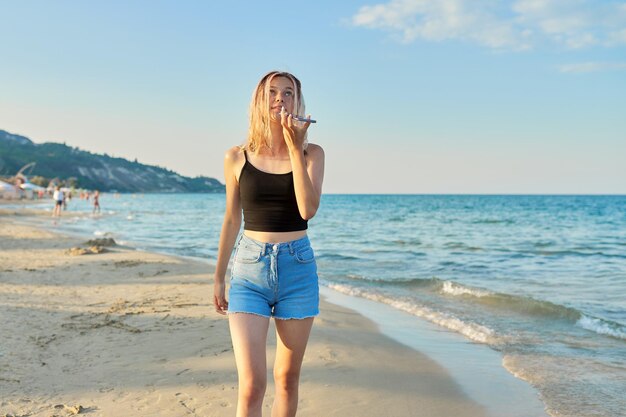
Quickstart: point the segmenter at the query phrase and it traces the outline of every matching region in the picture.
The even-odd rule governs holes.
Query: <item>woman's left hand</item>
[[[280,114],[281,116],[281,121],[285,142],[290,152],[296,150],[301,151],[303,149],[306,133],[311,123],[312,122],[300,122],[294,119],[292,115],[290,114],[283,108]],[[307,118],[310,119],[311,115],[307,115]]]

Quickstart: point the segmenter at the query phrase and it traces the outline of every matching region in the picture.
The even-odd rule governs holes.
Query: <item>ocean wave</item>
[[[472,287],[448,280],[441,280],[437,278],[432,278],[427,281],[432,284],[440,294],[456,296],[465,296],[467,301],[480,305],[516,313],[533,316],[546,319],[564,319],[574,323],[582,317],[583,313],[576,309],[544,300],[540,300],[526,296],[494,292],[484,289]]]
[[[574,308],[544,300],[539,300],[532,297],[492,292],[487,290],[463,285],[453,281],[436,278],[413,278],[389,280],[363,277],[359,275],[350,274],[342,277],[351,281],[365,283],[382,284],[387,287],[406,287],[415,288],[448,296],[465,297],[464,301],[512,313],[535,317],[539,319],[550,320],[564,320],[579,327],[592,331],[598,334],[626,340],[626,328],[620,324],[605,320],[591,317]],[[485,326],[465,322],[447,313],[436,311],[424,306],[418,305],[413,301],[399,301],[370,288],[364,289],[356,288],[348,283],[344,284],[325,282],[323,284],[340,292],[385,303],[401,310],[427,319],[432,322],[465,335],[471,339],[483,343],[493,343],[493,331]]]
[[[388,254],[392,256],[397,254],[401,254],[403,256],[424,257],[428,256],[427,253],[410,250],[405,250],[399,253],[399,249],[383,249],[374,248],[370,249],[364,249],[359,252],[363,253],[368,255],[366,256],[378,255],[378,259],[379,259]]]
[[[565,256],[586,257],[599,256],[609,258],[617,258],[626,259],[626,255],[614,254],[607,253],[600,251],[587,252],[583,252],[578,250],[556,250],[552,251],[546,250],[539,250],[535,251],[527,251],[526,253],[543,256],[552,256],[556,257]]]
[[[94,236],[103,237],[112,237],[113,235],[113,233],[112,232],[96,230],[93,233]]]
[[[471,322],[462,320],[449,313],[434,310],[407,300],[393,298],[383,294],[360,289],[347,285],[328,283],[328,287],[334,290],[348,295],[355,296],[386,304],[397,309],[425,319],[440,326],[459,333],[476,342],[487,344],[497,344],[499,341],[495,331],[485,326]]]
[[[474,298],[474,303],[485,305],[491,307],[533,316],[538,316],[546,318],[567,319],[573,322],[580,319],[582,313],[576,309],[547,301],[543,300],[538,300],[530,297],[501,293],[492,292],[484,289],[476,288],[460,284],[453,281],[442,281],[439,292],[445,295],[460,296],[468,296]]]
[[[588,316],[577,309],[548,301],[535,299],[530,297],[498,293],[491,293],[487,291],[468,288],[452,282],[443,282],[442,292],[454,295],[468,295],[476,297],[473,302],[495,308],[548,320],[565,320],[577,326],[594,332],[598,334],[626,340],[626,327],[612,321]]]
[[[373,283],[382,284],[389,286],[412,287],[424,287],[433,286],[437,288],[441,285],[441,280],[437,278],[401,278],[389,279],[369,277],[357,274],[347,274],[343,277],[353,281]]]
[[[409,238],[407,239],[399,239],[391,241],[392,244],[400,246],[410,245],[411,246],[418,246],[422,244],[421,240],[416,238]]]
[[[494,292],[486,289],[473,287],[449,280],[443,280],[437,277],[425,278],[405,278],[387,279],[363,276],[356,274],[348,274],[342,276],[339,283],[335,280],[326,284],[330,287],[345,284],[352,287],[351,282],[355,285],[372,284],[378,289],[393,288],[403,291],[405,289],[419,291],[424,291],[445,296],[463,297],[463,302],[498,310],[508,313],[514,313],[546,320],[564,320],[572,324],[577,323],[585,314],[575,308],[555,303],[550,301],[537,299],[528,296]]]
[[[316,255],[316,259],[319,260],[344,260],[342,261],[349,260],[359,260],[360,258],[354,256],[337,254],[338,253],[327,253],[329,254]]]
[[[480,251],[484,250],[482,247],[472,246],[466,244],[462,242],[448,242],[443,245],[444,248],[449,249],[459,249],[469,251]]]
[[[476,298],[475,302],[491,307],[526,315],[547,319],[551,319],[566,320],[571,322],[575,322],[581,318],[582,313],[576,309],[544,300],[539,300],[526,296],[522,296],[500,293],[494,293]]]
[[[626,340],[626,328],[616,323],[601,319],[582,315],[576,323],[576,325],[587,330],[600,334],[624,340]]]
[[[470,223],[475,224],[503,224],[507,225],[516,223],[515,222],[515,220],[509,219],[478,219],[480,220],[475,220]]]
[[[487,291],[469,287],[458,284],[451,281],[444,281],[440,291],[445,294],[456,296],[468,295],[476,297],[484,297],[493,295],[494,293]]]
[[[552,240],[544,240],[542,241],[538,241],[533,243],[533,246],[536,247],[540,248],[552,246],[556,243]]]

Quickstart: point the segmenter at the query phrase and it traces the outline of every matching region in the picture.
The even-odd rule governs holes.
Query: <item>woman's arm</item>
[[[226,185],[226,208],[220,236],[216,269],[214,276],[214,303],[216,311],[221,314],[225,314],[228,307],[228,303],[225,297],[225,277],[227,268],[234,245],[241,226],[242,216],[238,180],[235,173],[235,168],[238,164],[240,150],[237,146],[226,152],[224,160],[224,173]]]
[[[292,167],[294,182],[295,193],[299,211],[302,218],[306,220],[310,219],[315,215],[320,203],[324,171],[324,151],[319,145],[310,144],[307,149],[307,157],[305,157],[303,149],[290,149],[290,156]]]
[[[291,162],[294,181],[294,185],[297,203],[300,215],[303,219],[308,220],[314,216],[319,206],[321,197],[324,172],[324,151],[320,146],[311,144],[307,147],[307,157],[305,158],[303,147],[307,131],[311,123],[307,122],[302,124],[294,122],[293,117],[287,113],[283,107],[281,114],[281,122],[283,129],[283,137],[288,148]],[[310,114],[306,117],[310,118]]]

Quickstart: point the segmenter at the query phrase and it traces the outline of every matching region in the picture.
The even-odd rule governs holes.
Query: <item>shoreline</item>
[[[3,344],[0,350],[0,412],[9,415],[33,416],[68,415],[84,412],[97,416],[124,415],[153,416],[199,415],[208,416],[233,416],[236,402],[236,372],[226,320],[216,314],[210,304],[211,276],[209,263],[120,247],[107,248],[102,253],[79,256],[68,256],[67,249],[83,244],[84,240],[24,224],[23,220],[36,213],[13,215],[3,209],[0,215],[0,296],[5,318],[0,326]],[[488,415],[484,408],[467,396],[448,372],[427,356],[384,335],[372,321],[354,311],[324,300],[313,330],[303,365],[299,413],[302,417],[325,415],[404,416],[422,413],[433,416],[459,415],[481,417]],[[268,345],[269,378],[264,413],[268,413],[273,395],[271,376],[274,336],[270,330]]]
[[[405,313],[385,304],[362,298],[344,294],[322,286],[321,293],[328,302],[348,308],[374,322],[382,334],[428,357],[444,368],[470,398],[484,407],[490,416],[499,417],[550,417],[536,389],[525,381],[513,375],[504,368],[502,355],[487,346],[467,340],[464,336],[443,328],[418,317]]]

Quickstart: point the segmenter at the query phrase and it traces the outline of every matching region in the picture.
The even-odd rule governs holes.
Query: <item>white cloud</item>
[[[567,73],[586,73],[606,71],[626,70],[626,63],[595,62],[585,62],[581,63],[563,65],[559,68],[560,72]]]
[[[369,28],[386,30],[405,43],[420,39],[431,41],[457,40],[471,42],[491,48],[518,50],[528,49],[548,41],[570,48],[581,48],[596,45],[612,46],[626,44],[626,2],[615,0],[600,2],[590,0],[393,0],[387,3],[361,7],[352,18],[352,25]]]
[[[496,48],[503,48],[508,47],[517,48],[524,47],[523,37],[513,31],[509,25],[496,18],[499,3],[492,0],[475,0],[471,2],[464,0],[394,0],[389,3],[362,7],[352,20],[355,26],[389,30],[394,33],[400,34],[402,42],[410,42],[418,38],[434,41],[440,41],[452,39],[461,40],[468,40]]]

